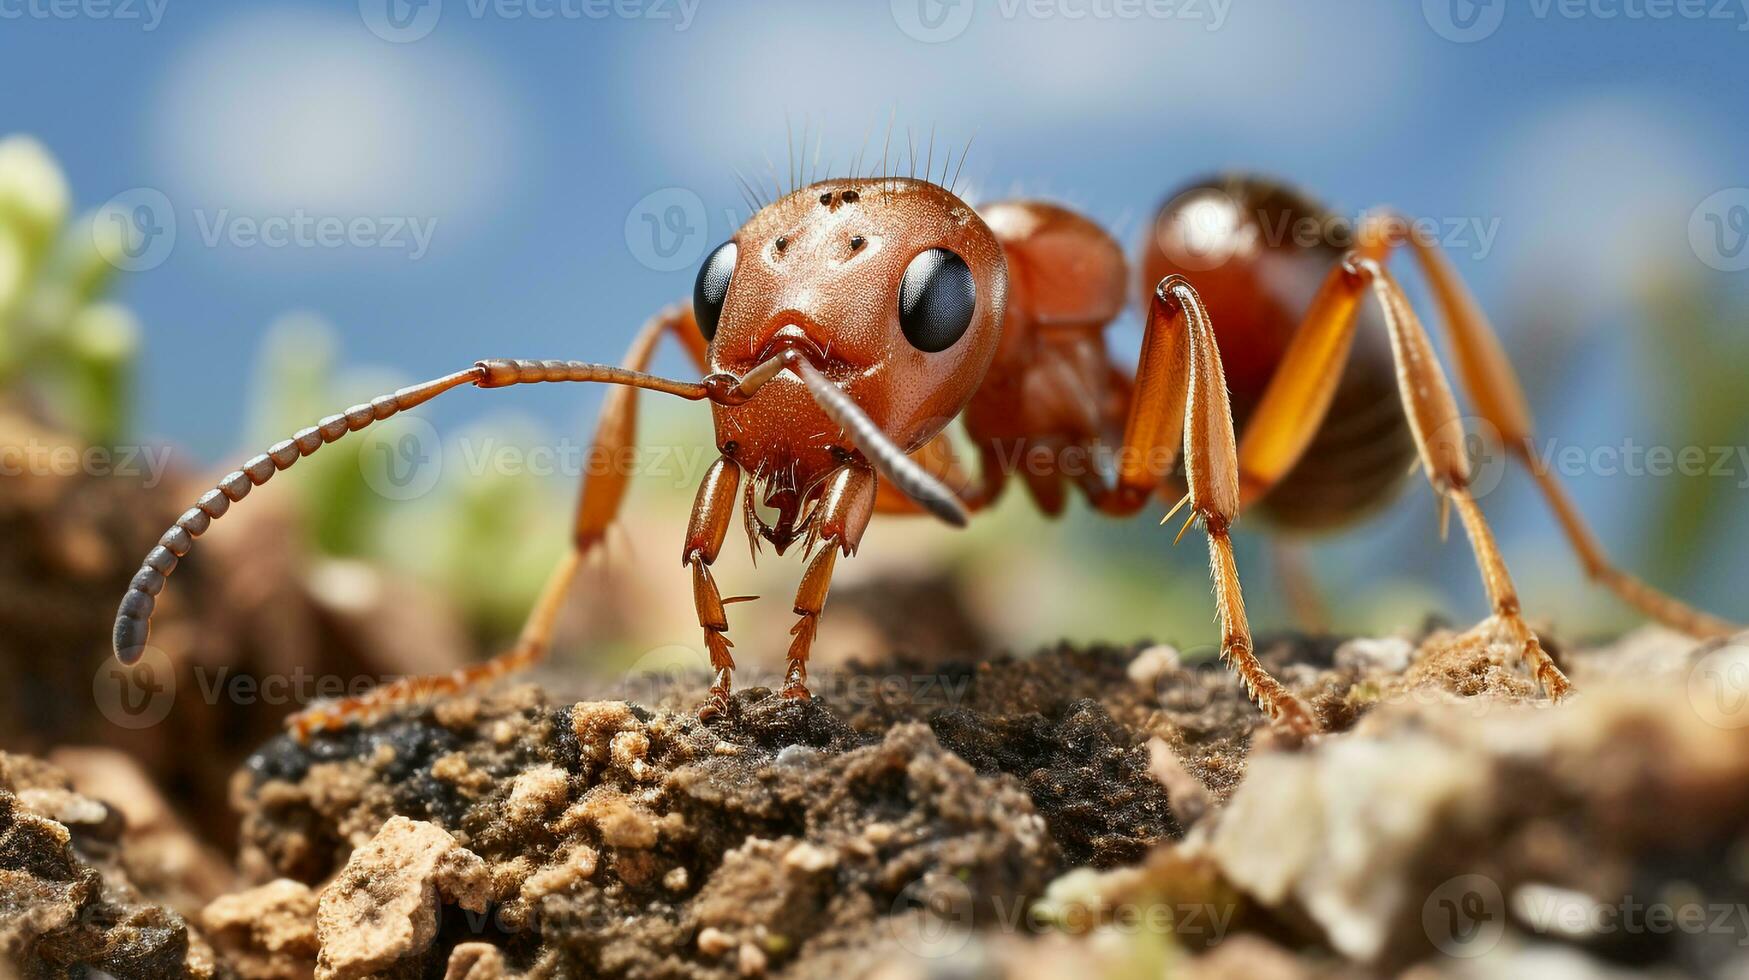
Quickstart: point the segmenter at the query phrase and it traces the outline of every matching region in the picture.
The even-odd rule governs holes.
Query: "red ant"
[[[182,516],[145,560],[120,605],[113,646],[124,663],[139,658],[164,578],[229,504],[318,447],[467,383],[486,389],[531,382],[584,381],[612,384],[595,439],[610,459],[634,443],[636,388],[711,401],[719,456],[700,485],[681,549],[715,676],[701,716],[725,710],[734,667],[724,603],[710,571],[739,504],[752,545],[766,539],[780,553],[800,537],[809,560],[797,594],[783,697],[807,698],[807,659],[838,555],[854,553],[874,513],[928,513],[956,527],[997,498],[1006,480],[1004,445],[1025,450],[1024,485],[1046,514],[1060,513],[1070,483],[1102,514],[1132,515],[1165,493],[1206,529],[1223,652],[1267,717],[1299,734],[1318,730],[1311,711],[1256,660],[1228,529],[1251,506],[1291,526],[1347,524],[1375,505],[1416,465],[1458,515],[1476,554],[1493,612],[1477,629],[1520,655],[1553,699],[1571,687],[1522,618],[1518,593],[1472,493],[1458,409],[1425,330],[1385,263],[1399,245],[1411,249],[1447,324],[1466,391],[1512,455],[1531,463],[1531,421],[1520,386],[1484,316],[1446,258],[1387,214],[1363,220],[1350,249],[1268,233],[1302,219],[1330,223],[1319,206],[1267,180],[1239,176],[1194,185],[1166,201],[1141,264],[1149,292],[1140,364],[1133,376],[1108,358],[1104,329],[1122,310],[1131,279],[1120,246],[1091,221],[1054,204],[1015,200],[977,210],[929,180],[866,177],[815,182],[765,206],[702,263],[691,305],[668,308],[642,328],[623,367],[563,361],[489,360],[332,415],[244,464]],[[557,613],[582,559],[600,544],[627,491],[628,473],[591,474],[583,485],[572,550],[549,578],[514,649],[450,676],[396,681],[359,698],[303,712],[292,726],[302,736],[427,693],[460,690],[534,663],[549,650]],[[1696,636],[1737,631],[1612,567],[1551,474],[1529,466],[1590,575],[1653,618]],[[661,337],[677,338],[705,376],[697,383],[644,374]],[[942,430],[959,415],[982,460],[976,480],[965,477]],[[1066,453],[1119,447],[1109,472],[1058,465]],[[1344,446],[1372,454],[1365,467],[1344,461]],[[778,515],[766,524],[754,498]]]

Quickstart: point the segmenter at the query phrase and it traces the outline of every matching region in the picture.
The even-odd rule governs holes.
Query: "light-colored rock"
[[[200,923],[213,944],[243,976],[256,980],[293,980],[311,975],[319,948],[316,931],[317,897],[307,885],[287,879],[279,879],[265,885],[213,900],[200,914]]]
[[[566,800],[569,786],[568,775],[552,765],[542,765],[520,773],[514,779],[505,812],[505,819],[514,826],[531,826],[543,818]]]
[[[370,842],[353,852],[345,867],[320,894],[317,930],[321,947],[315,976],[340,980],[366,977],[427,948],[436,933],[440,904],[452,903],[470,911],[485,912],[490,895],[490,874],[484,861],[458,844],[442,827],[397,816],[390,819]]]
[[[496,946],[481,942],[458,944],[451,953],[443,980],[504,980],[509,974],[501,952]]]

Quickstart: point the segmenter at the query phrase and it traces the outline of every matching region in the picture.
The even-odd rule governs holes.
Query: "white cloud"
[[[1076,0],[976,0],[976,12],[961,34],[935,45],[906,36],[887,3],[716,6],[689,32],[644,31],[628,38],[614,71],[622,81],[628,122],[662,113],[663,124],[648,133],[677,158],[762,148],[775,130],[781,140],[784,116],[827,121],[829,153],[836,148],[840,173],[872,122],[876,156],[889,111],[897,108],[900,146],[906,122],[935,123],[956,145],[973,131],[999,130],[1043,140],[1070,124],[1130,125],[1160,136],[1174,122],[1283,140],[1338,139],[1375,128],[1412,107],[1417,90],[1408,60],[1419,18],[1340,18],[1307,4],[1179,4],[1163,8],[1199,12],[1200,19],[1092,16],[1069,18],[1063,11],[1131,8]]]
[[[484,65],[455,47],[433,39],[410,45],[388,45],[369,34],[355,17],[281,10],[240,16],[205,34],[180,53],[175,67],[157,90],[153,118],[156,155],[172,179],[167,190],[178,208],[230,209],[254,215],[286,215],[298,209],[310,214],[341,216],[441,216],[446,222],[461,220],[495,198],[511,180],[518,134],[507,93]]]
[[[1692,119],[1681,106],[1642,92],[1614,92],[1552,105],[1503,138],[1491,156],[1497,163],[1490,185],[1500,189],[1499,213],[1507,216],[1499,257],[1513,268],[1516,281],[1539,278],[1576,302],[1590,304],[1576,319],[1587,320],[1622,305],[1648,270],[1648,263],[1678,263],[1703,272],[1687,241],[1690,216],[1697,204],[1722,186],[1714,160],[1722,156],[1707,137],[1704,122]]]

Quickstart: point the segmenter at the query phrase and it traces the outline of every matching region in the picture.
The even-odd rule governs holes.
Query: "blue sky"
[[[235,449],[250,368],[270,324],[288,312],[312,312],[334,325],[347,360],[424,378],[490,355],[615,360],[649,312],[688,293],[696,262],[743,215],[734,169],[763,184],[787,170],[786,127],[824,134],[820,163],[841,174],[868,135],[936,132],[936,159],[974,139],[962,173],[970,196],[1042,194],[1080,206],[1132,244],[1154,205],[1175,186],[1212,169],[1250,168],[1294,179],[1348,215],[1381,202],[1482,233],[1462,241],[1458,259],[1529,375],[1544,429],[1581,443],[1673,440],[1632,375],[1636,331],[1656,330],[1628,301],[1646,268],[1673,268],[1749,298],[1745,276],[1709,269],[1688,239],[1697,206],[1714,194],[1749,183],[1749,14],[1739,5],[1533,0],[1281,3],[1258,0],[876,0],[869,2],[678,0],[469,0],[207,3],[159,0],[0,0],[0,131],[33,133],[63,162],[80,209],[144,187],[161,193],[175,215],[176,240],[160,264],[127,277],[119,289],[146,328],[143,429],[215,460]],[[529,391],[517,405],[564,428],[585,425],[596,396],[578,391]],[[1645,486],[1580,485],[1585,506],[1606,526],[1625,519]],[[302,219],[348,228],[337,243],[262,244],[260,236]],[[1515,500],[1505,520],[1552,541],[1534,501]],[[438,418],[464,418],[483,404],[466,398],[433,408]],[[1569,298],[1558,317],[1531,314],[1550,294]],[[648,222],[684,233],[652,246]]]

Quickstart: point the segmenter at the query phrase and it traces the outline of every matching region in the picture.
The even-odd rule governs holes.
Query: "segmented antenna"
[[[735,387],[726,376],[715,376],[706,383],[675,381],[620,367],[575,361],[485,360],[468,369],[387,394],[332,415],[278,443],[223,478],[165,532],[133,578],[119,606],[111,638],[116,657],[127,665],[138,661],[145,649],[156,601],[172,571],[211,524],[254,488],[330,442],[421,404],[450,389],[472,382],[485,389],[534,382],[600,382],[622,384],[673,394],[691,400],[714,397],[725,400],[744,399],[761,383],[776,373],[777,365],[761,366]]]
[[[834,384],[805,359],[797,359],[790,366],[806,385],[816,402],[832,421],[840,425],[877,470],[893,482],[896,488],[939,518],[956,527],[965,527],[969,519],[963,505],[953,491],[904,453],[849,395]]]
[[[119,606],[113,632],[113,649],[119,660],[130,665],[144,653],[156,600],[181,558],[191,550],[196,539],[229,510],[230,504],[241,500],[254,488],[324,445],[422,403],[451,388],[477,380],[483,369],[476,367],[375,398],[328,417],[278,443],[223,478],[214,489],[208,491],[165,532],[133,578]]]

